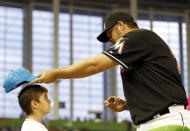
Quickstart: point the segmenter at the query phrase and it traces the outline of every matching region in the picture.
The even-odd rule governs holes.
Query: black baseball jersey
[[[143,123],[147,121],[164,109],[173,104],[178,104],[187,105],[187,100],[186,95],[181,79],[180,70],[177,63],[176,59],[170,49],[164,41],[155,33],[151,31],[143,29],[132,31],[126,34],[120,39],[116,43],[116,44],[105,51],[103,53],[120,64],[121,66],[121,74],[123,85],[124,94],[128,104],[128,108],[131,114],[132,119],[135,125]]]

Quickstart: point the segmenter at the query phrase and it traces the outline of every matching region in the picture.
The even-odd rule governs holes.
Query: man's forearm
[[[81,61],[77,63],[66,67],[55,69],[57,79],[62,79],[77,78],[81,78],[86,77],[100,72],[103,71],[99,69],[101,68],[96,68],[97,66],[97,64],[91,60],[90,59],[86,59],[86,60]]]
[[[119,64],[105,55],[103,54],[101,54],[97,56],[92,58],[86,59],[77,63],[63,68],[55,69],[53,70],[55,73],[57,79],[64,79],[77,78],[81,78],[85,77],[90,76],[97,73],[102,72],[105,70],[109,69]]]

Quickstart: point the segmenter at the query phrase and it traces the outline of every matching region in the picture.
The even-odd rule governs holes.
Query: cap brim
[[[21,85],[27,82],[24,82],[26,81],[22,82],[18,82],[18,84],[15,84],[6,88],[5,87],[5,92],[8,93],[13,90],[17,88]]]
[[[101,42],[108,42],[109,40],[109,39],[106,32],[110,29],[109,28],[105,30],[96,38]]]

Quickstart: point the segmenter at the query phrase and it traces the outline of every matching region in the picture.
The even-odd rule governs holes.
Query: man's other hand
[[[104,101],[104,104],[107,105],[105,106],[109,108],[114,112],[120,112],[124,110],[127,110],[127,104],[126,100],[121,99],[116,96],[112,96],[108,97],[108,99]]]

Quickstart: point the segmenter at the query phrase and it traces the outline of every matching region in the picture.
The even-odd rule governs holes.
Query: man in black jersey
[[[104,71],[120,64],[124,93],[126,100],[123,100],[115,96],[111,96],[105,101],[105,105],[113,111],[118,112],[126,110],[129,110],[134,124],[137,125],[137,131],[143,131],[147,130],[154,131],[162,131],[165,129],[186,129],[190,128],[190,112],[184,108],[187,104],[186,94],[181,80],[180,70],[176,60],[172,52],[165,42],[155,33],[151,31],[143,29],[139,29],[132,16],[124,12],[116,12],[111,14],[106,18],[104,26],[105,30],[96,38],[102,42],[110,42],[114,45],[101,54],[95,57],[84,60],[70,66],[57,69],[48,70],[39,74],[39,78],[30,83],[51,83],[58,79],[77,78],[82,78]]]

